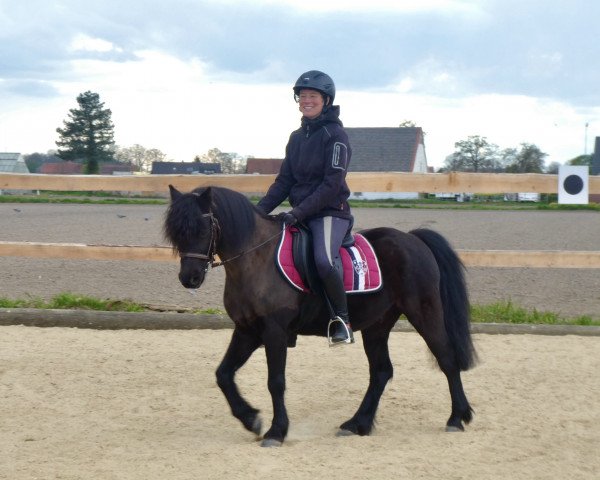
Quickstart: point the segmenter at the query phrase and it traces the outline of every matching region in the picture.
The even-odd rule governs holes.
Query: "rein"
[[[180,258],[194,258],[207,261],[206,270],[207,272],[209,264],[211,268],[219,267],[239,258],[246,254],[258,249],[269,243],[275,238],[281,235],[283,232],[278,232],[259,244],[241,252],[238,254],[223,261],[215,262],[216,247],[221,229],[217,219],[212,212],[202,214],[203,218],[210,217],[211,227],[211,236],[208,249],[206,254],[185,252],[179,254]]]

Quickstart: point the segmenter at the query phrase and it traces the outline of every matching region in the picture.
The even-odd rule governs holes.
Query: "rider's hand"
[[[284,212],[277,215],[277,219],[284,223],[286,226],[290,226],[295,224],[297,221],[296,217],[290,212]]]

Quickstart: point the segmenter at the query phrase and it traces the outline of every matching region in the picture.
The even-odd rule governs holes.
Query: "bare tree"
[[[226,174],[230,174],[245,173],[246,159],[236,153],[228,153],[222,152],[217,148],[212,148],[206,154],[198,155],[194,158],[194,161],[200,161],[208,163],[217,163],[221,165],[221,171]]]
[[[547,154],[543,152],[535,145],[526,143],[522,143],[519,150],[511,149],[511,158],[510,162],[507,162],[506,171],[508,173],[542,173],[544,170],[544,160]]]
[[[488,142],[486,137],[476,136],[470,136],[466,139],[455,143],[455,152],[445,159],[445,170],[480,172],[489,172],[498,171],[499,167],[499,159],[498,146]]]
[[[158,161],[165,161],[167,155],[157,149],[147,149],[141,145],[136,144],[132,146],[123,148],[118,146],[116,149],[115,158],[120,162],[130,164],[136,171],[145,172],[150,170],[153,162]]]

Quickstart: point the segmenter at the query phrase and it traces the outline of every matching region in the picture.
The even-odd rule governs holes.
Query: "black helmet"
[[[335,84],[330,76],[320,71],[312,70],[302,74],[296,82],[293,88],[295,96],[299,95],[300,89],[310,89],[318,91],[330,97],[330,104],[333,103],[335,96]]]

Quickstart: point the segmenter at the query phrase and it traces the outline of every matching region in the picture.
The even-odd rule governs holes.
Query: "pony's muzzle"
[[[180,282],[185,288],[190,289],[195,289],[199,288],[202,284],[205,276],[203,271],[191,274],[186,274],[180,271],[179,278]]]

